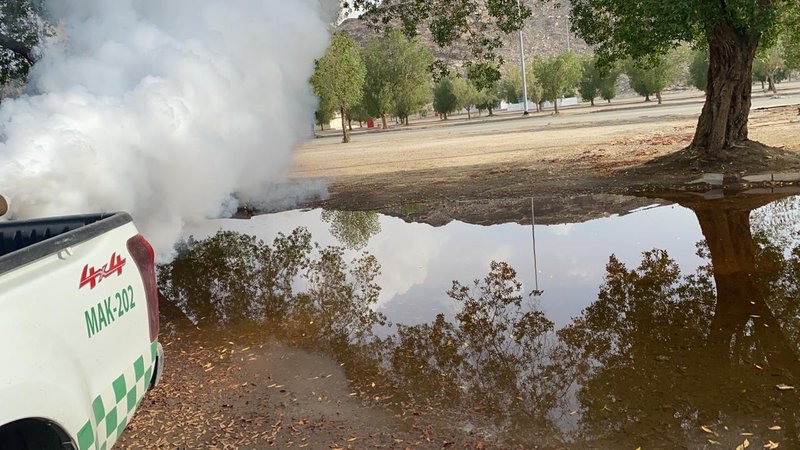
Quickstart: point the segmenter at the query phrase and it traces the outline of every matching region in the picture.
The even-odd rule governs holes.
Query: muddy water
[[[371,213],[294,211],[242,220],[217,220],[197,229],[177,260],[160,271],[163,291],[192,319],[229,329],[258,329],[290,346],[311,350],[339,363],[354,394],[381,411],[422,413],[433,424],[501,446],[553,448],[735,448],[746,440],[753,449],[778,443],[783,448],[800,448],[800,313],[800,198],[767,191],[732,196],[675,194],[652,200],[652,205],[629,213],[572,224],[540,226],[511,223],[483,226],[454,222],[438,228]]]

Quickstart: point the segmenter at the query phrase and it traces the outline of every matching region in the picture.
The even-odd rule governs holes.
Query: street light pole
[[[523,108],[524,106],[523,115],[525,116],[529,115],[528,106],[527,86],[526,73],[526,69],[524,49],[523,34],[523,23],[520,27],[519,32],[520,50],[521,64],[522,78],[523,100]],[[521,0],[517,0],[518,6],[518,10],[521,14],[522,10],[521,5]]]
[[[569,14],[565,16],[566,21],[567,41],[567,51],[571,51],[571,32],[570,27]]]

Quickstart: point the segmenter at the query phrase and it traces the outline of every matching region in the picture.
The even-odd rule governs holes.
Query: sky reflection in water
[[[379,215],[380,229],[362,250],[346,250],[349,260],[364,251],[376,256],[382,268],[378,283],[382,289],[379,306],[392,322],[412,325],[432,321],[442,311],[450,318],[455,313],[453,302],[445,294],[455,280],[466,282],[485,276],[492,260],[508,262],[516,271],[526,293],[534,290],[532,228],[514,223],[484,226],[456,222],[437,228],[426,224],[408,223],[398,218]],[[558,328],[566,325],[596,298],[597,290],[602,281],[609,256],[614,253],[624,262],[635,265],[641,260],[641,252],[655,248],[665,249],[683,267],[694,269],[703,262],[696,254],[696,243],[703,238],[696,217],[691,211],[676,205],[669,205],[622,216],[598,219],[578,224],[536,225],[537,257],[542,309]],[[221,229],[242,232],[270,242],[280,232],[287,234],[297,227],[307,227],[315,241],[324,246],[343,244],[330,233],[330,225],[322,220],[322,210],[288,212],[258,216],[248,220],[217,220],[193,231],[195,238],[202,239]]]

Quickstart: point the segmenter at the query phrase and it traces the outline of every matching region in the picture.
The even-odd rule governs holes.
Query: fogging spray
[[[330,40],[330,26],[338,12],[339,0],[115,0],[44,0],[51,20],[59,26],[56,35],[42,46],[41,58],[30,71],[28,94],[0,103],[0,190],[13,200],[8,215],[18,219],[125,210],[131,213],[138,226],[163,256],[167,256],[187,225],[234,212],[239,202],[257,203],[286,172],[295,148],[308,137],[308,124],[318,103],[307,83],[314,71],[314,60],[323,54]]]

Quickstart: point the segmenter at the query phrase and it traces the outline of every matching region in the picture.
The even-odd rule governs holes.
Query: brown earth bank
[[[581,113],[567,113],[559,117],[540,115],[536,118],[415,131],[378,133],[358,138],[348,145],[337,144],[332,138],[318,139],[305,145],[297,155],[292,177],[329,179],[330,198],[307,205],[342,210],[370,210],[439,226],[454,219],[479,224],[530,220],[531,198],[537,206],[536,221],[543,224],[585,220],[644,206],[645,200],[620,199],[615,196],[674,190],[705,190],[722,186],[724,173],[726,188],[742,189],[748,187],[796,184],[800,170],[800,122],[796,105],[752,110],[749,133],[754,144],[733,149],[716,161],[703,161],[703,155],[685,149],[692,140],[697,115],[649,115],[649,111],[589,121],[581,119]]]

